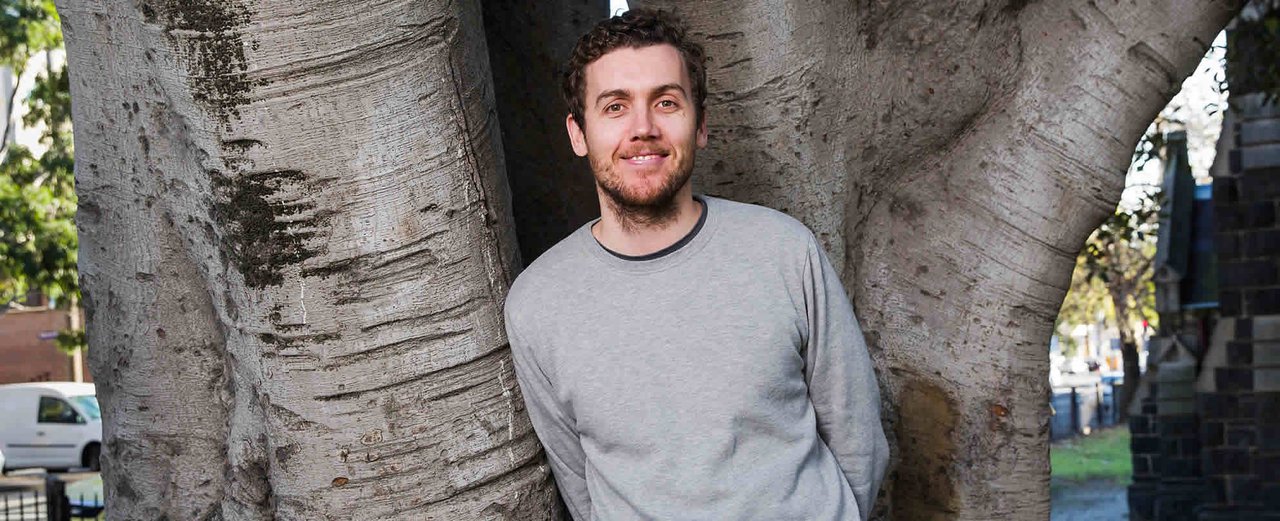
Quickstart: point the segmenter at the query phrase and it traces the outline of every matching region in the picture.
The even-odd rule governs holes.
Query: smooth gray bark
[[[81,260],[92,361],[107,419],[104,468],[111,518],[542,518],[554,516],[553,488],[521,406],[498,316],[517,258],[481,18],[477,4],[392,2],[358,7],[303,1],[171,0],[123,4],[59,1],[74,81]],[[711,147],[700,158],[696,181],[704,192],[779,208],[804,220],[822,239],[854,300],[878,365],[898,464],[879,506],[894,519],[1047,519],[1047,340],[1080,244],[1117,202],[1132,145],[1236,7],[1227,1],[941,3],[862,1],[852,3],[717,1],[676,5],[709,47]],[[594,198],[542,194],[558,226],[594,213]],[[534,114],[506,138],[521,141],[550,117],[549,138],[561,131],[556,117]],[[575,173],[532,173],[567,189]],[[501,17],[488,30],[519,25]]]
[[[554,488],[522,406],[499,311],[517,259],[479,4],[474,2],[387,2],[363,5],[305,1],[171,0],[133,2],[59,1],[72,76],[83,283],[92,361],[105,416],[104,478],[109,519],[544,519],[554,516]]]
[[[897,463],[879,502],[881,514],[896,519],[1048,519],[1048,343],[1054,318],[1067,289],[1075,257],[1088,234],[1116,207],[1134,144],[1146,126],[1192,70],[1214,36],[1239,8],[1234,1],[1146,0],[1119,3],[1078,0],[1050,2],[796,1],[635,2],[674,8],[707,43],[711,146],[699,156],[695,183],[706,193],[772,206],[800,218],[815,231],[842,272],[876,359]]]

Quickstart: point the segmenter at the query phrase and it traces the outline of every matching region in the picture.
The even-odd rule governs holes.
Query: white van
[[[93,384],[65,382],[36,382],[30,383],[0,385],[0,450],[4,455],[3,470],[37,467],[57,470],[75,467],[85,467],[95,471],[99,469],[102,433],[100,412]]]

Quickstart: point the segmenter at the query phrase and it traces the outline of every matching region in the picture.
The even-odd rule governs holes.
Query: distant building
[[[58,331],[66,329],[69,323],[69,313],[65,310],[50,309],[47,305],[47,300],[37,295],[27,302],[29,310],[11,310],[0,315],[0,384],[39,381],[77,381],[92,382],[82,354],[68,355],[57,348],[54,339]]]
[[[1185,139],[1176,135],[1169,138],[1170,165],[1166,172],[1156,270],[1157,310],[1161,316],[1159,334],[1151,340],[1147,371],[1130,413],[1134,475],[1129,491],[1130,520],[1209,521],[1280,519],[1280,220],[1276,220],[1280,196],[1280,106],[1263,104],[1260,95],[1231,93],[1235,108],[1226,114],[1211,188],[1195,186],[1185,165]]]

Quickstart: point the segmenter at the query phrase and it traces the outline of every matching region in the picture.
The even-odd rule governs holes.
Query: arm
[[[590,519],[591,503],[585,478],[585,455],[582,450],[575,420],[557,400],[554,386],[533,355],[534,347],[521,337],[513,320],[508,306],[505,320],[518,383],[536,434],[544,448],[559,490],[574,520],[583,521]]]
[[[883,479],[888,462],[888,445],[881,423],[879,389],[867,348],[852,307],[839,279],[816,240],[811,237],[805,274],[805,301],[809,331],[804,355],[806,380],[816,416],[819,433],[834,455],[856,497],[861,519],[869,519],[872,505]]]

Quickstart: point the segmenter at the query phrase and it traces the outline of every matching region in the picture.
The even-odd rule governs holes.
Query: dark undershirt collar
[[[675,243],[658,251],[648,254],[635,256],[631,255],[626,255],[612,250],[597,241],[601,248],[615,257],[628,261],[647,261],[660,258],[676,251],[690,242],[700,231],[706,221],[709,210],[708,206],[703,198],[698,195],[692,197],[702,205],[702,212],[696,224],[688,233]]]

